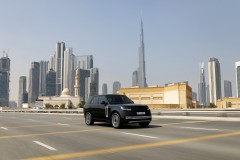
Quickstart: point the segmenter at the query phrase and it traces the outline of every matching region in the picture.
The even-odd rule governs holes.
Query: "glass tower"
[[[1,58],[0,59],[0,106],[8,106],[9,104],[9,91],[10,75],[10,60],[7,55]]]
[[[206,89],[205,74],[204,63],[202,63],[204,62],[200,63],[200,81],[198,87],[199,103],[200,105],[205,106],[206,104]]]
[[[38,97],[39,95],[39,80],[40,76],[39,78],[40,72],[40,66],[39,62],[32,62],[29,75],[29,89],[28,87],[29,91],[28,98],[28,103],[34,103]]]

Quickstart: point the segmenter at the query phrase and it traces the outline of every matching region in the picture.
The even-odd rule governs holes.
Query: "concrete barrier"
[[[4,112],[12,112],[27,113],[73,113],[78,114],[83,113],[83,109],[81,108],[77,109],[14,109],[8,110],[6,109],[1,111]]]

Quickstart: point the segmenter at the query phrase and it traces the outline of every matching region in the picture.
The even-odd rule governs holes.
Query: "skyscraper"
[[[209,82],[209,91],[210,103],[214,103],[215,105],[217,104],[217,100],[220,99],[222,94],[221,93],[221,77],[220,64],[218,60],[219,59],[214,58],[210,58],[209,62],[208,63]]]
[[[19,88],[18,103],[18,107],[22,107],[22,103],[27,103],[27,95],[26,97],[27,93],[26,89],[27,85],[27,80],[26,76],[21,76],[19,79]]]
[[[90,71],[90,96],[98,95],[99,93],[99,69],[97,68],[91,68]]]
[[[103,83],[102,88],[102,94],[104,95],[108,94],[107,84],[105,83]]]
[[[235,65],[236,79],[236,87],[237,91],[236,89],[237,93],[237,97],[240,98],[240,61],[236,62],[235,61]]]
[[[7,55],[1,58],[0,59],[0,106],[8,106],[9,104],[9,91],[10,75],[10,60]]]
[[[75,69],[74,66],[74,60],[73,49],[71,48],[66,48],[66,50],[64,52],[64,69],[63,84],[63,88],[68,88],[71,95],[74,95],[74,83],[75,77],[73,77],[73,73]]]
[[[56,60],[56,54],[54,54],[50,56],[50,59],[48,68],[50,69],[57,70],[55,68],[56,64],[55,66]]]
[[[192,100],[197,100],[197,93],[192,91]]]
[[[232,97],[232,86],[231,81],[225,80],[224,81],[224,97]]]
[[[93,68],[93,56],[91,55],[86,55],[82,56],[75,56],[74,68],[78,67],[80,70],[80,85],[81,87],[80,92],[80,96],[84,98],[85,102],[89,97],[89,96],[98,95],[99,93],[99,72],[98,68]]]
[[[75,69],[77,66],[81,69],[89,69],[93,68],[93,56],[91,55],[86,55],[82,56],[76,56],[75,61],[75,67],[74,65]]]
[[[0,69],[0,106],[3,107],[8,106],[9,100],[8,85],[9,81],[8,80],[8,73],[5,71],[1,71]]]
[[[209,88],[209,85],[207,85],[206,88],[206,104],[207,106],[210,102]]]
[[[80,97],[83,97],[83,100],[86,101],[87,101],[88,97],[89,97],[90,87],[90,71],[88,70],[80,69],[79,71],[80,75],[79,73],[80,77]]]
[[[41,96],[45,96],[46,94],[46,76],[48,69],[49,62],[47,61],[40,61],[40,65],[39,78],[39,95]]]
[[[64,68],[64,59],[65,43],[63,42],[58,42],[56,45],[55,58],[56,56],[55,60],[55,64],[56,76],[56,95],[61,95],[61,93],[63,89],[63,84]]]
[[[46,96],[55,96],[56,94],[56,72],[52,69],[51,69],[47,72],[46,77]]]
[[[204,63],[202,63],[204,62],[200,63],[200,81],[198,87],[199,103],[200,105],[205,106],[206,104],[206,89],[205,74]]]
[[[115,81],[113,84],[113,94],[115,94],[121,87],[121,83],[119,81]]]
[[[132,77],[132,86],[138,86],[138,71],[134,71]]]
[[[40,69],[39,70],[40,65],[39,62],[32,62],[29,75],[29,89],[28,87],[29,91],[28,98],[28,103],[34,103],[38,97],[39,95],[39,77],[40,73],[39,75]]]
[[[146,79],[145,66],[145,51],[144,40],[143,27],[143,23],[141,18],[141,29],[140,40],[139,55],[139,61],[138,76],[138,86],[141,87],[147,87]]]

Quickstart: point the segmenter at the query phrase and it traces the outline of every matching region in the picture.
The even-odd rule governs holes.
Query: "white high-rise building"
[[[52,69],[55,71],[55,68],[56,64],[55,66],[56,60],[56,54],[54,54],[50,56],[49,67],[48,65],[49,70]]]
[[[239,99],[240,95],[240,61],[236,62],[235,61],[235,65],[236,79],[236,86],[237,96]]]
[[[103,83],[102,88],[102,94],[104,95],[108,94],[107,84],[105,83]]]
[[[70,92],[71,95],[73,95],[74,91],[74,80],[75,76],[74,78],[73,73],[75,71],[74,64],[74,60],[73,49],[71,48],[66,48],[66,50],[64,52],[64,69],[63,84],[63,88],[68,88]]]
[[[209,82],[209,93],[210,103],[214,103],[215,105],[217,104],[217,100],[221,98],[222,93],[221,92],[221,77],[220,64],[218,60],[219,59],[214,58],[210,58],[209,62],[208,63]]]
[[[113,94],[117,94],[116,93],[121,87],[121,83],[118,81],[114,81],[113,86]]]

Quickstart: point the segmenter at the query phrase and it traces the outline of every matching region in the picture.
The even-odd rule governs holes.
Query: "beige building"
[[[192,88],[186,83],[175,83],[173,84],[168,84],[167,86],[163,87],[155,86],[143,88],[136,87],[132,88],[124,88],[120,89],[117,93],[119,94],[123,94],[127,96],[135,102],[135,103],[140,104],[147,104],[149,107],[154,108],[180,108],[184,109],[189,108],[193,108],[192,101]]]
[[[223,98],[218,100],[217,103],[217,108],[238,108],[239,110],[240,106],[240,98],[237,98],[232,97],[228,98]]]

